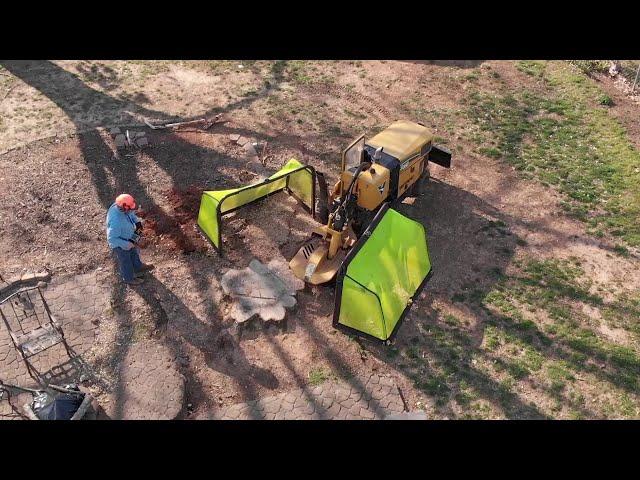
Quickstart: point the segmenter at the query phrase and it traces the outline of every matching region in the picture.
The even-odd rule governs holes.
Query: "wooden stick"
[[[640,74],[640,65],[639,63],[638,68],[634,82],[632,89],[632,94],[636,93],[635,92],[635,88],[638,80],[638,78]]]
[[[160,125],[153,125],[145,119],[144,122],[151,128],[155,130],[156,129],[161,129],[172,128],[177,126],[190,124],[199,123],[205,121],[205,119],[201,119],[183,122],[169,123],[170,124]]]
[[[157,129],[165,128],[166,127],[160,126],[155,126],[151,124],[148,120],[144,119],[144,123],[149,127],[154,130]]]
[[[208,120],[205,118],[200,118],[202,119],[190,120],[192,121],[177,122],[161,125],[152,125],[149,121],[145,119],[144,122],[146,125],[155,130],[156,129],[174,128],[185,125],[189,125],[194,124],[206,122]],[[208,127],[206,127],[207,129],[221,118],[221,114],[217,114],[213,119]]]
[[[203,122],[207,120],[203,118],[201,119],[193,120],[191,121],[179,122],[167,124],[166,123],[165,128],[173,128],[185,125],[190,125]]]
[[[262,161],[263,166],[266,166],[266,159],[265,155],[267,144],[266,140],[263,146],[261,157],[262,158],[261,163]]]
[[[0,102],[4,100],[17,85],[12,85],[5,94]]]

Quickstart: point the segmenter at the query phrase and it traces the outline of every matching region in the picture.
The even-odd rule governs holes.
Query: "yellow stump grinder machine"
[[[419,124],[407,121],[398,121],[366,142],[363,134],[343,151],[340,177],[328,197],[327,210],[321,210],[326,188],[322,175],[318,172],[321,201],[319,220],[326,224],[315,229],[315,238],[303,246],[290,262],[291,269],[298,278],[315,285],[333,280],[348,252],[372,221],[375,215],[384,204],[400,200],[407,195],[420,194],[429,178],[428,160],[450,168],[451,153],[443,148],[432,145],[432,137],[427,128]]]
[[[433,144],[433,135],[422,124],[402,120],[394,123],[370,139],[360,136],[343,151],[339,180],[329,193],[323,174],[292,159],[280,171],[258,184],[238,189],[203,193],[198,224],[217,249],[221,248],[220,223],[222,214],[282,189],[300,199],[321,223],[289,263],[292,273],[309,284],[317,285],[335,280],[336,288],[333,324],[338,327],[387,342],[391,340],[412,303],[432,273],[424,227],[391,208],[407,196],[420,195],[429,180],[429,161],[450,169],[451,153],[446,148]],[[318,186],[318,203],[316,207],[316,178]]]

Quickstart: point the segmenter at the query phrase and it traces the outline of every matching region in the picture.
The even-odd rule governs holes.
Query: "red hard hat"
[[[132,195],[126,194],[119,194],[115,201],[116,205],[123,209],[126,208],[132,210],[136,209],[136,204],[135,200]]]

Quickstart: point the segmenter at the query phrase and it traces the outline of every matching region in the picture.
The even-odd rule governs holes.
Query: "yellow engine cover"
[[[370,168],[360,174],[354,188],[354,193],[357,198],[357,205],[362,208],[372,211],[376,210],[389,196],[390,176],[390,170],[379,164],[374,163]],[[353,177],[353,173],[349,171],[342,172],[342,181],[345,188],[349,185]]]

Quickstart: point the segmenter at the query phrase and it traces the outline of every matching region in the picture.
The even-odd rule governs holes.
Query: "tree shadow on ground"
[[[3,61],[2,64],[6,70],[40,92],[57,105],[76,126],[78,130],[94,126],[101,126],[101,120],[91,120],[105,118],[99,113],[116,112],[117,121],[127,124],[136,123],[136,115],[161,120],[168,119],[169,116],[161,112],[142,107],[132,102],[120,100],[92,88],[76,75],[49,61]]]
[[[127,125],[137,123],[136,115],[165,120],[171,119],[166,114],[113,98],[89,87],[76,76],[48,61],[28,62],[4,61],[3,65],[7,70],[38,90],[59,106],[80,130],[84,125],[87,109],[94,108],[121,112],[119,124]],[[113,158],[113,151],[97,130],[79,136],[80,147],[83,158],[91,174],[98,197],[105,209],[111,205],[116,194],[125,191],[130,192],[145,209],[157,211],[161,221],[170,221],[169,215],[156,203],[140,180],[137,171],[138,166],[135,155],[128,161],[123,162]],[[217,182],[230,183],[212,166],[221,164],[212,160],[221,156],[215,150],[198,147],[183,140],[177,135],[170,133],[166,135],[175,148],[165,150],[150,148],[147,153],[156,164],[172,177],[175,186],[185,183],[189,185],[197,182],[196,178],[209,180],[216,176]],[[213,367],[223,370],[235,362],[244,363],[238,355],[241,350],[237,345],[229,345],[227,349],[234,358],[218,359],[213,356],[209,357]],[[213,109],[205,115],[227,112],[247,105],[269,92],[268,87],[251,97],[243,99],[222,108]],[[209,283],[200,273],[192,270],[191,274],[201,292],[206,292]],[[112,304],[119,305],[123,303],[124,290],[116,287]],[[157,280],[154,284],[157,295],[170,294]],[[272,378],[255,370],[251,370],[266,383],[273,382]],[[182,153],[189,152],[189,165],[185,164],[184,157],[175,155],[175,150]],[[247,397],[252,398],[255,393],[250,386],[245,386]],[[108,180],[109,173],[115,178],[115,184],[113,188]],[[154,299],[143,295],[150,305],[154,305]],[[125,328],[128,320],[124,319],[118,326]],[[191,338],[202,350],[203,344]],[[126,345],[132,338],[124,338]],[[213,305],[209,309],[213,314]]]
[[[147,275],[145,283],[134,288],[136,292],[152,310],[155,323],[156,336],[170,346],[176,357],[181,355],[181,343],[186,342],[201,352],[208,368],[233,378],[242,391],[243,399],[248,400],[256,398],[258,386],[272,390],[278,388],[278,379],[268,370],[257,366],[248,361],[237,339],[223,327],[220,318],[212,317],[210,323],[203,322],[183,301],[161,282],[152,275]],[[192,368],[185,368],[188,388],[190,393],[189,398],[201,400],[207,397]]]
[[[510,359],[496,355],[482,345],[488,327],[496,328],[545,361],[559,361],[577,372],[585,372],[631,393],[637,392],[637,382],[631,378],[640,375],[640,365],[622,349],[608,350],[589,337],[573,339],[547,333],[533,322],[499,313],[487,307],[486,297],[508,278],[539,289],[538,296],[550,289],[558,296],[570,300],[579,294],[573,285],[505,275],[505,269],[511,263],[518,240],[509,230],[518,220],[500,212],[476,196],[442,182],[432,181],[426,195],[417,199],[412,206],[402,205],[398,210],[425,224],[434,274],[419,300],[415,303],[401,326],[394,347],[372,346],[371,350],[377,357],[401,371],[413,381],[415,387],[433,400],[436,412],[449,416],[457,416],[452,407],[454,401],[464,409],[471,403],[468,391],[472,390],[477,398],[487,401],[507,418],[546,418],[537,405],[524,401],[507,382],[496,381],[481,364],[491,363],[496,371],[505,371],[518,380],[532,384],[529,373]],[[545,385],[533,385],[551,400],[591,417],[596,415],[561,391]],[[452,306],[457,315],[449,315],[441,308],[447,303]],[[598,300],[584,293],[586,303]]]
[[[424,196],[417,197],[412,205],[399,205],[398,210],[409,217],[419,221],[425,226],[434,275],[419,298],[414,304],[399,330],[393,348],[371,344],[370,350],[376,357],[401,371],[413,381],[415,387],[434,400],[436,411],[443,415],[455,416],[449,405],[450,400],[460,393],[460,384],[467,384],[483,398],[498,407],[509,418],[545,418],[538,409],[501,385],[474,365],[473,356],[483,354],[480,347],[484,335],[485,317],[468,299],[482,298],[490,291],[511,261],[515,251],[517,237],[511,233],[502,213],[475,195],[440,181],[432,180]],[[452,295],[466,300],[456,306],[474,320],[465,328],[453,327],[442,322],[435,300],[450,301]]]

